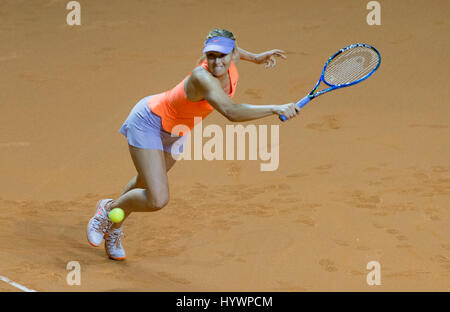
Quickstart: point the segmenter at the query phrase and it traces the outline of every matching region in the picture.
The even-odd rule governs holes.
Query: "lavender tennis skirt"
[[[153,113],[150,109],[148,103],[149,96],[140,100],[133,108],[120,130],[120,132],[126,137],[129,144],[135,147],[146,149],[154,149],[163,151],[174,154],[181,154],[183,151],[183,145],[186,139],[186,136],[176,136],[164,130],[162,126],[161,117]]]

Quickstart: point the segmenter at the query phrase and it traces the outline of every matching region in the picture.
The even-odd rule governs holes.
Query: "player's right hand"
[[[278,108],[277,114],[285,116],[288,119],[290,119],[296,116],[299,111],[299,109],[296,103],[286,103],[288,104],[283,104],[278,106],[277,108]]]

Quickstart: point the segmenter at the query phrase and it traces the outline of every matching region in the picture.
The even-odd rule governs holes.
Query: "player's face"
[[[209,51],[211,52],[206,52],[206,56],[208,67],[211,73],[216,77],[220,77],[226,74],[228,70],[231,63],[232,57],[232,53],[227,54],[219,53],[221,52]]]

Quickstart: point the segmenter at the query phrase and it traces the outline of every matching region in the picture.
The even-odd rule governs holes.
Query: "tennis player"
[[[111,259],[122,260],[127,257],[121,242],[123,220],[119,223],[112,223],[107,216],[111,209],[119,207],[125,211],[125,219],[133,212],[145,212],[161,210],[169,202],[169,189],[167,173],[175,162],[173,155],[182,153],[186,133],[177,133],[174,128],[178,125],[186,125],[191,131],[195,125],[193,117],[205,117],[215,109],[229,120],[235,122],[254,120],[273,115],[284,115],[289,119],[296,116],[297,110],[295,103],[276,105],[235,104],[232,99],[235,94],[239,75],[236,66],[240,59],[258,64],[266,64],[266,68],[276,66],[276,56],[286,60],[285,52],[277,49],[257,54],[251,53],[238,47],[234,35],[229,31],[222,29],[214,29],[207,35],[199,65],[190,74],[171,90],[141,99],[134,107],[119,131],[127,138],[131,157],[138,174],[126,185],[119,199],[103,199],[98,202],[95,214],[88,223],[87,234],[89,243],[95,247],[99,246],[104,238],[106,253]]]

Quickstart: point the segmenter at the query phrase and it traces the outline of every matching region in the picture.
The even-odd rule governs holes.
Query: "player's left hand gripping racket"
[[[299,109],[301,108],[318,96],[330,91],[349,86],[354,85],[370,77],[378,68],[380,66],[381,58],[380,54],[377,49],[367,44],[363,44],[359,43],[350,45],[338,51],[326,62],[321,75],[317,83],[311,92],[301,100],[296,103]],[[320,91],[317,91],[319,84],[323,81],[328,87]],[[287,118],[280,114],[279,119],[284,122]]]

